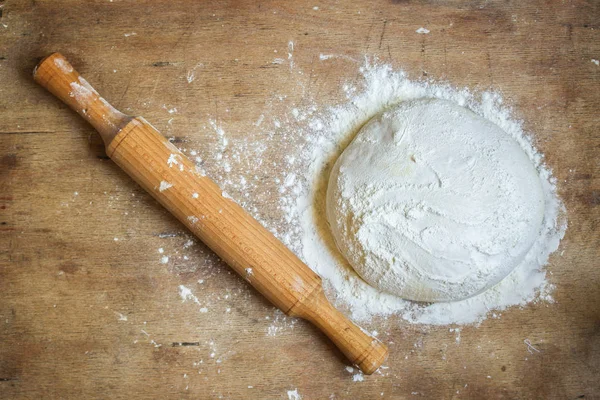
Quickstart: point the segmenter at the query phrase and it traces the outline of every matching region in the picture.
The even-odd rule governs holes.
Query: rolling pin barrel
[[[118,111],[102,98],[77,72],[62,55],[55,53],[40,61],[34,72],[34,79],[93,125],[101,135],[105,143],[108,156],[239,274],[286,314],[303,318],[313,323],[329,337],[348,358],[366,374],[372,374],[387,358],[387,348],[379,341],[363,331],[332,306],[324,295],[320,278],[267,230],[239,206],[191,161],[145,120],[140,117],[133,118]]]

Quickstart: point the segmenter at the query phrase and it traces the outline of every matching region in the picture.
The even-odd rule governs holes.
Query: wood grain
[[[9,1],[3,2],[0,37],[0,398],[288,398],[287,392],[297,389],[303,399],[342,398],[473,398],[572,399],[597,397],[600,366],[599,174],[598,153],[599,146],[600,68],[591,61],[600,59],[599,8],[597,2],[414,1],[357,3],[273,2],[223,2],[77,1]],[[342,83],[359,83],[357,69],[364,55],[375,56],[414,77],[430,77],[475,90],[499,90],[525,124],[555,175],[570,219],[567,234],[548,266],[556,302],[506,310],[476,327],[461,327],[459,344],[449,327],[417,327],[393,317],[368,324],[390,348],[388,369],[357,382],[332,354],[340,354],[310,326],[279,313],[199,243],[185,247],[191,236],[108,159],[102,143],[92,128],[33,82],[30,73],[38,58],[60,49],[115,107],[134,115],[143,115],[180,148],[197,149],[208,175],[219,183],[245,173],[241,169],[225,173],[211,162],[217,138],[208,121],[218,121],[231,140],[265,141],[274,124],[267,117],[260,128],[252,128],[261,115],[285,118],[291,105],[307,107],[314,98],[318,109],[345,102]],[[284,218],[273,177],[287,147],[283,140],[264,150],[265,167],[259,173],[247,201],[263,222],[274,224]],[[193,288],[200,305],[179,296],[179,285]],[[293,70],[287,60],[288,41],[294,41]],[[358,63],[340,57],[321,61],[320,54],[337,54],[356,59]],[[414,33],[420,26],[431,30],[426,36]],[[245,192],[230,190],[233,198],[244,198]],[[160,247],[170,259],[162,265]],[[274,58],[284,58],[285,64],[272,64]],[[194,70],[196,78],[188,84],[188,74]],[[525,339],[539,351],[528,351]],[[278,94],[287,96],[281,108]]]
[[[42,60],[34,69],[33,79],[77,112],[97,130],[105,143],[107,155],[133,179],[233,269],[272,303],[287,315],[303,318],[315,324],[335,343],[353,365],[357,366],[367,375],[374,373],[387,358],[388,350],[379,340],[357,326],[333,308],[324,295],[321,278],[288,249],[270,232],[254,219],[196,165],[142,117],[130,117],[115,109],[78,73],[61,53],[53,53]]]

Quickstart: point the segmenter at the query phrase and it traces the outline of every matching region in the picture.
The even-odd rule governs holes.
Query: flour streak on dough
[[[337,246],[360,276],[374,287],[406,299],[431,302],[461,300],[485,291],[508,275],[523,259],[540,233],[544,214],[544,197],[540,179],[534,166],[519,144],[495,124],[452,102],[444,100],[423,99],[403,102],[368,122],[339,158],[332,170],[327,195],[327,214]]]

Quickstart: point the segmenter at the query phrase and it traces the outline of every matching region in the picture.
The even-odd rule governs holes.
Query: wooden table
[[[598,2],[555,1],[537,2],[476,1],[310,2],[231,2],[94,0],[90,1],[9,1],[0,1],[0,270],[0,398],[220,398],[293,399],[296,392],[304,399],[440,398],[575,399],[600,397],[600,220],[599,147],[600,65],[600,8]],[[477,326],[463,327],[458,344],[448,327],[413,326],[394,318],[370,324],[390,346],[389,368],[357,382],[339,352],[312,326],[279,313],[200,244],[186,245],[190,234],[107,159],[99,137],[84,121],[31,81],[31,72],[37,58],[59,50],[117,107],[150,120],[181,148],[194,148],[207,157],[218,143],[209,121],[220,124],[231,139],[261,140],[268,130],[254,125],[261,116],[289,112],[289,104],[305,105],[312,98],[320,109],[343,101],[342,83],[357,81],[357,65],[338,59],[321,60],[319,54],[375,57],[418,78],[425,76],[478,90],[499,90],[534,136],[556,178],[568,212],[569,230],[549,265],[556,303],[509,309]],[[260,172],[251,200],[267,225],[282,219],[274,178],[275,167]],[[207,304],[208,313],[191,299],[182,303],[180,284],[192,289],[200,304]],[[284,140],[264,150],[267,162],[286,150]],[[242,171],[217,171],[207,162],[207,170],[221,181]],[[289,41],[294,42],[293,69],[287,58]],[[416,34],[419,27],[429,28],[430,34]],[[529,351],[525,339],[540,351]],[[287,95],[282,107],[276,98]]]

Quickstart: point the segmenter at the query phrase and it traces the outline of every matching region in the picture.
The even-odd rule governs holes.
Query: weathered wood
[[[598,122],[600,69],[592,60],[600,59],[599,11],[597,3],[476,1],[336,3],[292,2],[240,2],[227,6],[221,2],[77,1],[49,2],[5,1],[0,24],[0,398],[288,398],[287,391],[297,389],[303,399],[342,398],[594,398],[600,389],[597,378],[600,367],[600,270],[596,267],[600,243],[599,206]],[[390,348],[389,369],[356,382],[333,355],[339,353],[310,326],[281,315],[199,243],[184,248],[191,236],[109,160],[95,131],[32,81],[31,72],[39,57],[61,50],[113,105],[131,115],[143,115],[180,147],[197,149],[210,177],[238,176],[243,170],[225,174],[210,163],[216,134],[202,127],[211,119],[219,122],[231,139],[264,140],[270,129],[252,127],[257,118],[288,111],[275,95],[287,95],[286,103],[302,107],[315,98],[319,108],[345,101],[341,83],[354,81],[364,55],[375,56],[414,77],[428,76],[473,90],[500,90],[531,133],[557,178],[559,190],[568,211],[569,228],[558,252],[551,257],[549,268],[557,302],[507,310],[477,326],[461,328],[459,344],[447,327],[414,327],[394,317],[368,324]],[[266,162],[249,197],[264,222],[281,221],[276,185],[271,178],[278,168]],[[287,144],[282,142],[265,150],[264,160],[277,162]],[[192,287],[200,305],[180,298],[178,286]],[[287,60],[288,41],[294,41],[293,70]],[[319,54],[341,54],[359,61],[337,58],[320,60]],[[421,25],[432,31],[425,36],[414,33]],[[160,247],[171,257],[162,265]],[[194,69],[196,78],[189,84],[186,76]],[[284,64],[271,64],[275,58],[284,58]],[[527,339],[538,351],[528,352]],[[232,191],[234,199],[244,193]]]
[[[353,364],[369,375],[376,371],[389,355],[386,346],[333,309],[323,293],[321,279],[270,232],[254,219],[185,155],[142,117],[129,117],[112,107],[73,67],[60,53],[53,53],[41,61],[34,69],[34,80],[76,111],[98,131],[105,143],[107,155],[143,188],[250,284],[287,315],[303,318],[315,324],[331,339]]]

